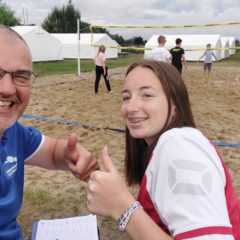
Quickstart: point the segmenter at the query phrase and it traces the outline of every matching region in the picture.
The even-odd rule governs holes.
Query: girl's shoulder
[[[158,141],[158,143],[163,143],[172,139],[179,139],[183,138],[188,139],[202,138],[203,136],[201,132],[197,129],[192,127],[183,127],[179,128],[173,128],[163,133],[160,137]]]

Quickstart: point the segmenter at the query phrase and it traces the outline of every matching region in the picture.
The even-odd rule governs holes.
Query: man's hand
[[[93,155],[93,154],[88,151],[78,143],[77,136],[76,134],[71,134],[68,139],[67,142],[65,150],[65,158],[68,164],[69,168],[72,172],[74,176],[84,181],[88,181],[91,173],[93,171],[99,169],[98,163]]]

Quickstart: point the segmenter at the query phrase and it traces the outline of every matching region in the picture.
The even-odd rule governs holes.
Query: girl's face
[[[121,113],[129,130],[132,137],[137,138],[145,139],[145,140],[149,146],[153,142],[157,135],[162,129],[166,122],[168,113],[168,104],[166,96],[161,85],[160,81],[151,69],[146,68],[142,67],[136,67],[126,77],[122,93],[123,100],[122,102]],[[172,106],[172,111],[170,119],[174,114],[175,106]]]

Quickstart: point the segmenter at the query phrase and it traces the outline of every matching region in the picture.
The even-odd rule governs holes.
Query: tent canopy
[[[41,27],[39,26],[14,26],[16,27],[12,27],[12,29],[22,36],[24,40],[25,40],[29,47],[32,55],[33,62],[44,61],[50,61],[63,60],[62,51],[62,44],[59,40],[55,38]]]
[[[229,41],[229,47],[232,48],[230,47],[235,48],[236,47],[235,42],[236,38],[235,40],[235,37],[228,37]],[[231,55],[236,53],[236,49],[230,49],[229,54]]]
[[[221,54],[221,58],[224,59],[229,57],[230,56],[229,45],[229,38],[227,37],[221,37],[222,48],[226,48],[224,49],[222,49]]]
[[[105,45],[106,47],[106,58],[117,58],[118,56],[118,49],[119,45],[116,41],[112,39],[106,34],[92,34],[84,33],[80,34],[80,50],[78,42],[79,36],[75,33],[71,34],[67,33],[58,33],[56,34],[50,34],[54,37],[60,41],[63,45],[63,57],[66,59],[77,59],[80,51],[80,58],[83,59],[92,59],[96,56],[98,49],[98,47],[94,47],[90,44],[99,46],[100,45]]]

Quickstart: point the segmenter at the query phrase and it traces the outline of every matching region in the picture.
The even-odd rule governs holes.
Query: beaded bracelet
[[[120,231],[124,231],[131,216],[134,212],[136,209],[141,208],[141,209],[143,208],[141,204],[137,201],[136,201],[131,205],[126,210],[120,218],[118,222],[119,222],[119,229]]]

